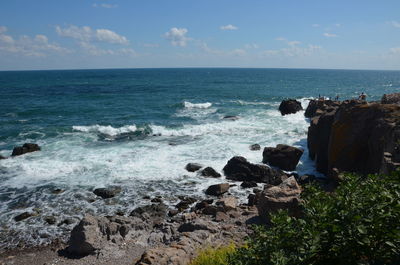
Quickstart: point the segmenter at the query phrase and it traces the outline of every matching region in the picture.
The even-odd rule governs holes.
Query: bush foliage
[[[227,246],[222,246],[218,248],[207,248],[200,252],[198,256],[189,264],[191,265],[227,265],[228,263],[228,256],[234,253],[235,249],[235,244],[231,244]]]
[[[249,239],[245,247],[239,248],[229,256],[228,264],[239,265],[269,265],[314,264],[318,265],[357,264],[400,264],[400,175],[398,171],[389,176],[369,176],[365,179],[355,175],[346,175],[340,185],[334,193],[327,193],[313,185],[306,186],[302,194],[303,202],[303,214],[302,218],[289,217],[287,212],[283,211],[271,215],[272,226],[268,228],[262,227],[255,227],[254,233]]]

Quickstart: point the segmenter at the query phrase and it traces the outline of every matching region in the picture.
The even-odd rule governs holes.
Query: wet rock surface
[[[203,166],[204,168],[204,166],[198,163],[188,163],[185,168],[187,171],[191,172],[195,172],[202,168]]]
[[[303,153],[303,150],[292,146],[281,144],[279,144],[275,147],[268,147],[264,148],[263,155],[263,162],[272,166],[277,167],[283,170],[290,171],[295,170],[298,163]]]
[[[12,156],[17,156],[32,152],[39,151],[42,149],[39,146],[39,145],[32,143],[26,143],[22,146],[16,147],[13,149]]]
[[[216,171],[216,170],[211,167],[207,167],[205,168],[201,171],[201,175],[205,177],[208,177],[217,178],[221,177],[221,174]]]
[[[293,114],[303,109],[300,102],[294,99],[288,99],[282,101],[279,107],[279,112],[280,110],[282,116],[283,115]]]

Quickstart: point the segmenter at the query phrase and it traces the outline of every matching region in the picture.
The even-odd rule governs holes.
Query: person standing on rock
[[[363,91],[359,96],[359,100],[361,100],[365,101],[367,96]]]

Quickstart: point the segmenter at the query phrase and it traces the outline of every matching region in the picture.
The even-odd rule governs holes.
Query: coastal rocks
[[[263,163],[266,163],[272,166],[274,166],[287,171],[294,171],[304,151],[298,148],[282,144],[278,144],[275,148],[271,147],[265,147],[263,153]]]
[[[239,117],[238,116],[228,115],[226,116],[224,116],[223,119],[228,120],[235,121],[239,119]]]
[[[113,197],[117,195],[121,190],[121,188],[117,187],[112,187],[110,188],[98,188],[93,191],[94,194],[104,199],[112,198]]]
[[[288,99],[282,101],[279,107],[279,111],[281,112],[281,115],[293,114],[303,109],[300,102],[294,99]]]
[[[230,196],[222,198],[216,202],[216,205],[221,206],[222,206],[225,212],[227,212],[235,209],[237,205],[238,202],[236,198],[232,196]]]
[[[395,93],[391,94],[384,94],[381,99],[381,103],[384,104],[399,104],[400,102],[400,93]]]
[[[7,158],[1,155],[0,156],[0,160],[7,159]]]
[[[17,222],[24,220],[33,216],[35,216],[38,214],[34,212],[24,212],[14,217],[14,220]]]
[[[238,181],[253,181],[259,183],[266,183],[276,185],[280,184],[286,176],[284,172],[282,171],[270,168],[264,165],[260,165],[249,163],[244,157],[236,156],[229,160],[227,164],[223,169],[227,179]]]
[[[218,196],[219,196],[225,193],[229,190],[230,186],[230,184],[228,183],[224,183],[220,184],[217,184],[209,186],[205,192],[207,195]]]
[[[96,250],[101,248],[101,244],[100,244],[102,240],[99,226],[98,219],[90,215],[86,215],[79,223],[77,226],[75,226],[71,232],[71,236],[69,241],[68,252],[79,256],[83,256],[93,254]]]
[[[201,175],[205,177],[208,177],[217,178],[221,177],[221,174],[219,173],[211,167],[207,167],[205,168],[201,171]]]
[[[165,218],[167,213],[167,206],[164,204],[161,203],[157,204],[153,204],[140,207],[137,208],[133,210],[130,214],[130,216],[141,218],[142,220],[146,220],[152,222],[153,224],[157,224],[162,222]]]
[[[12,156],[17,156],[25,154],[31,152],[39,151],[42,149],[39,146],[39,145],[31,143],[26,143],[22,146],[13,148]]]
[[[175,206],[177,208],[179,212],[181,212],[189,208],[190,205],[196,202],[196,199],[191,197],[180,197],[181,201]]]
[[[308,105],[304,114],[306,118],[313,118],[313,117],[322,115],[325,112],[331,112],[337,109],[341,102],[337,101],[327,100],[317,99],[319,100],[310,100],[309,104]]]
[[[185,168],[187,171],[191,172],[195,172],[202,168],[203,166],[203,165],[196,163],[188,163]]]
[[[252,144],[254,145],[250,145],[249,149],[253,151],[256,151],[261,149],[261,146],[258,144]]]
[[[188,222],[182,224],[178,227],[178,231],[182,233],[183,232],[193,232],[197,230],[206,230],[211,231],[215,233],[217,231],[215,228],[211,227],[210,223],[208,223],[200,219],[196,219],[196,220]]]
[[[299,206],[301,189],[297,183],[294,177],[290,177],[282,182],[280,185],[276,186],[269,187],[263,191],[260,195],[258,199],[257,206],[259,215],[264,221],[269,222],[269,214],[276,211],[280,209],[287,209],[290,215],[295,216],[300,216],[301,212],[300,205]]]
[[[257,182],[251,181],[246,181],[242,182],[240,186],[243,188],[250,188],[259,186],[257,184]]]
[[[47,224],[52,225],[56,224],[57,221],[55,217],[53,216],[46,216],[45,215],[44,220]]]

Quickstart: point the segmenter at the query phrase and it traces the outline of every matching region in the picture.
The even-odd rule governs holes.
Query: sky
[[[400,0],[392,0],[220,0],[0,0],[0,70],[81,69],[116,68],[209,67],[302,68],[400,70]]]

